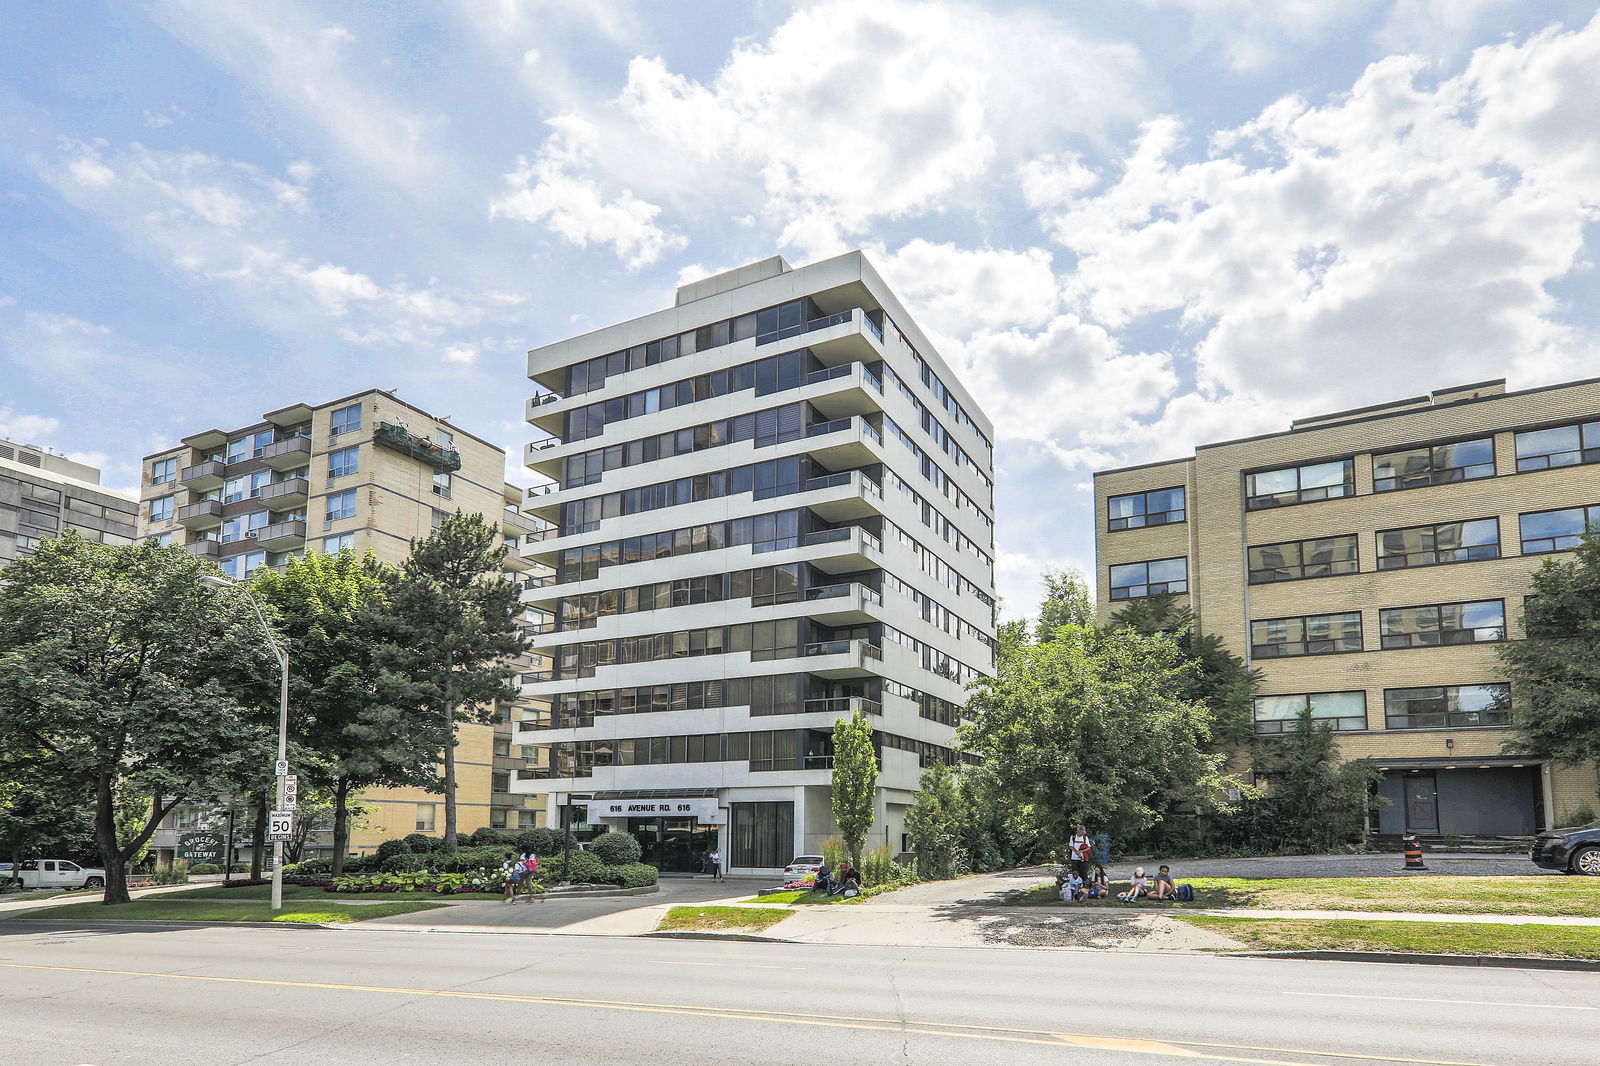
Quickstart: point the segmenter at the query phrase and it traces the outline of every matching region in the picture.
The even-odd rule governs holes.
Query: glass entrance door
[[[700,826],[694,818],[630,819],[628,829],[640,842],[642,851],[641,860],[665,873],[700,873],[706,871],[706,858],[716,839],[716,827]]]

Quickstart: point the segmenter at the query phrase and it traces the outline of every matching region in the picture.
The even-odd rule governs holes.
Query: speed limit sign
[[[269,814],[266,838],[267,842],[287,841],[291,838],[293,830],[293,811],[281,810],[274,810]]]

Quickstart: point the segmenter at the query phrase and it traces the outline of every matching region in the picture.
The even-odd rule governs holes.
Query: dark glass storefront
[[[794,804],[790,802],[731,803],[731,867],[780,868],[791,862],[794,844],[793,823]]]
[[[700,825],[694,817],[684,818],[629,818],[627,830],[640,842],[642,852],[641,861],[667,873],[700,873],[709,871],[707,857],[716,845],[718,827]]]

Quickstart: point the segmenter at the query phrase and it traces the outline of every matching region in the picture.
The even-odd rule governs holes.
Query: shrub
[[[412,851],[420,853],[441,850],[444,845],[443,837],[435,837],[419,832],[414,832],[401,838]]]
[[[1587,804],[1583,804],[1575,808],[1569,810],[1563,814],[1556,824],[1560,827],[1571,827],[1586,826],[1596,820],[1596,814],[1593,808]]]
[[[149,877],[150,883],[162,885],[184,884],[189,880],[190,866],[188,860],[179,859],[170,865],[158,867]]]
[[[511,842],[519,853],[532,852],[543,858],[561,852],[564,845],[564,837],[569,836],[558,829],[539,827],[520,831]]]
[[[468,872],[480,869],[498,870],[512,848],[502,846],[460,848],[453,851],[441,851],[423,857],[429,869],[440,872]]]
[[[218,874],[222,872],[220,865],[209,863],[197,863],[190,867],[191,874]]]
[[[513,840],[511,835],[503,831],[492,827],[480,827],[471,834],[466,840],[471,846],[482,847],[497,845],[513,845]]]
[[[312,876],[331,873],[333,864],[332,857],[316,857],[304,860],[299,863],[286,865],[284,869],[285,876]]]
[[[241,862],[235,862],[230,868],[230,873],[248,873],[250,869],[250,864]]]
[[[863,855],[862,871],[865,884],[876,885],[888,883],[893,880],[895,863],[892,850],[888,844],[883,844],[868,851]]]
[[[570,868],[563,868],[563,857],[559,852],[547,859],[543,859],[536,879],[545,883],[561,880],[594,883],[605,883],[606,864],[588,851],[574,850],[570,852]]]
[[[639,863],[642,853],[641,845],[631,834],[624,832],[609,832],[596,838],[589,851],[609,866],[621,866]]]
[[[837,871],[842,861],[848,857],[845,843],[842,838],[831,836],[823,840],[821,847],[822,854],[825,862],[830,871]]]
[[[376,854],[380,862],[402,854],[410,854],[414,850],[406,839],[389,839],[381,842],[376,849]]]
[[[656,884],[659,877],[658,871],[653,866],[636,862],[632,863],[604,866],[596,877],[587,879],[600,883],[615,885],[626,888],[636,888]]]
[[[379,869],[386,873],[405,873],[425,870],[427,864],[425,856],[407,852],[393,855],[379,861]]]

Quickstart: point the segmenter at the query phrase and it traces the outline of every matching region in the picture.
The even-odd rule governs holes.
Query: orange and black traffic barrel
[[[1428,868],[1423,861],[1421,844],[1414,835],[1407,834],[1404,838],[1404,846],[1405,870],[1427,870]]]

